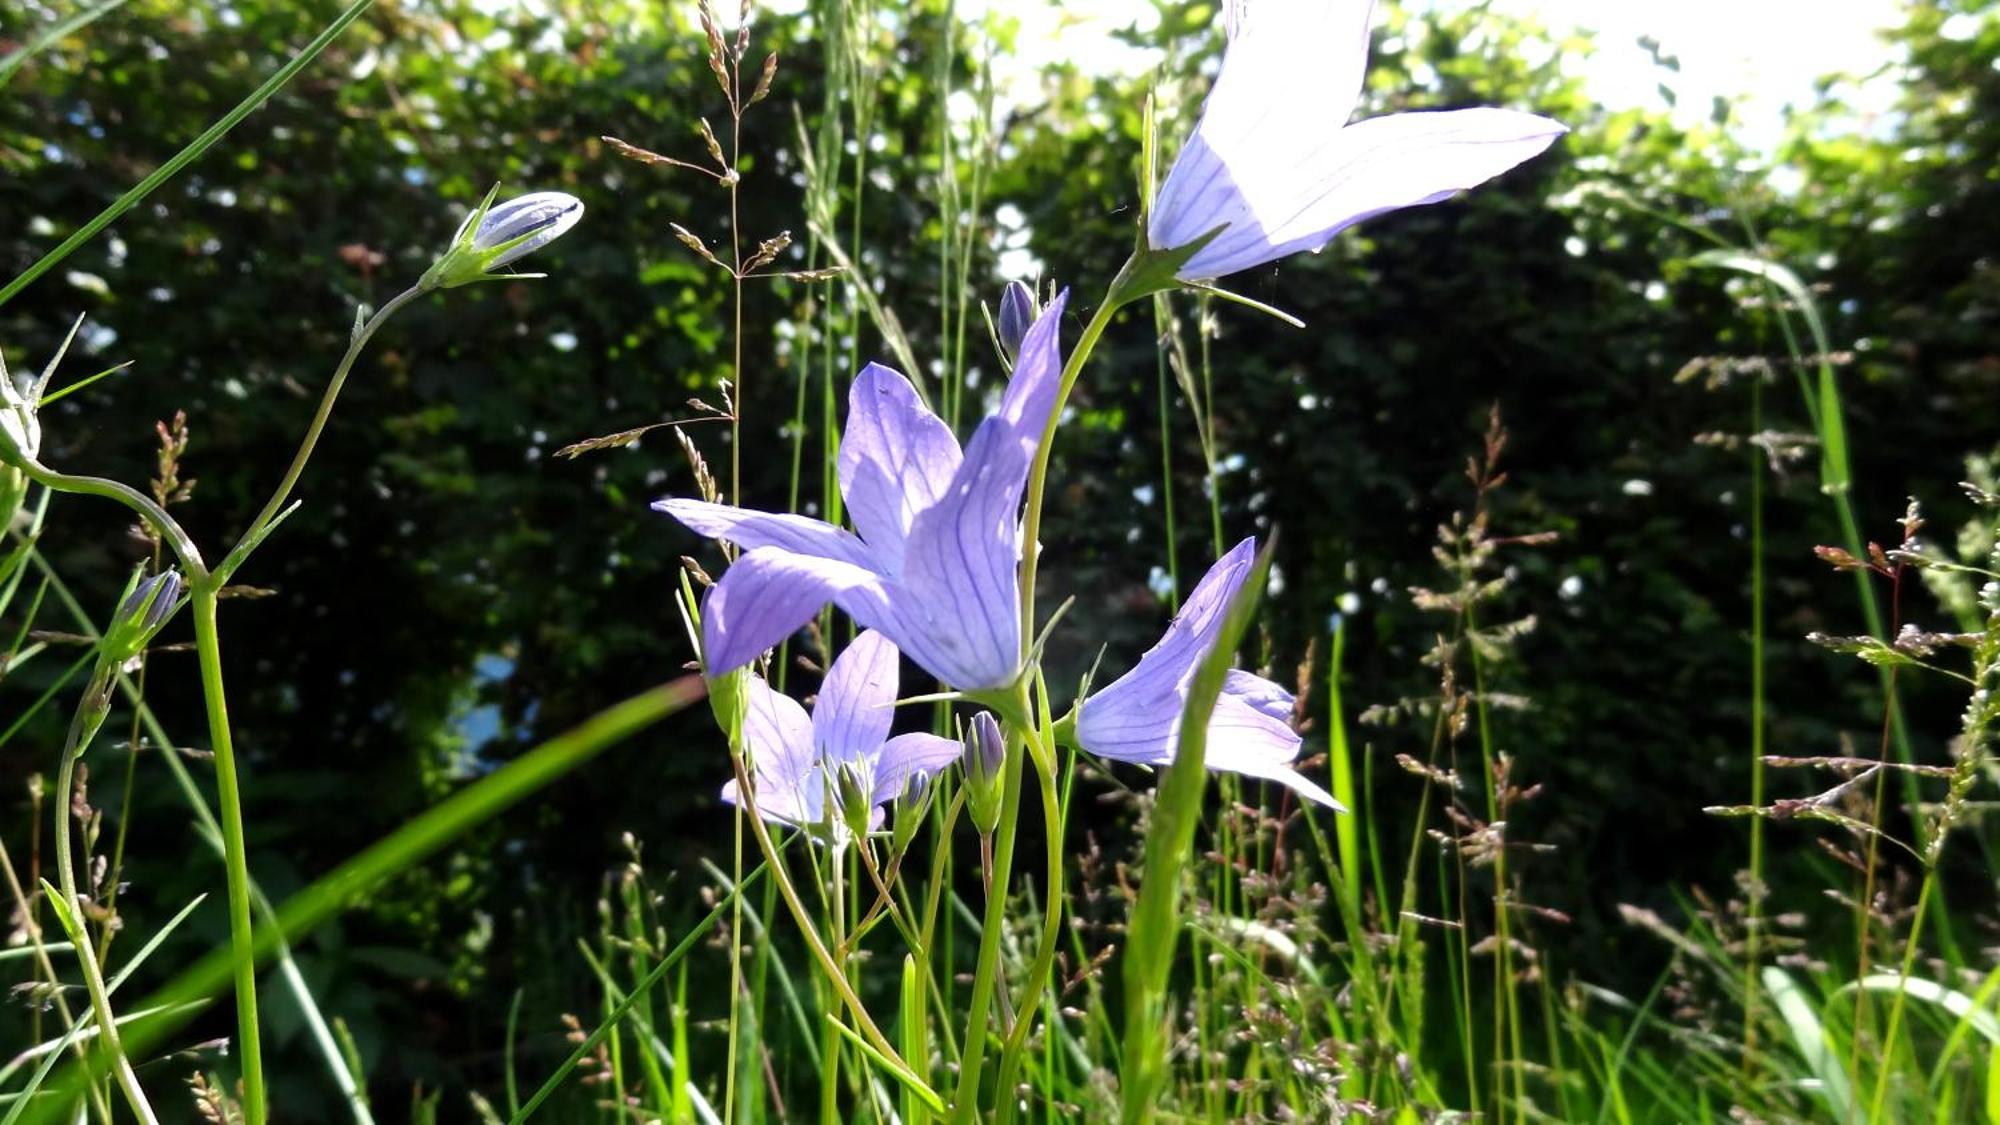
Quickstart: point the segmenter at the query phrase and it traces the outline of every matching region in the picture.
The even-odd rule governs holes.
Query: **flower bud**
[[[892,850],[900,852],[907,848],[924,822],[924,814],[928,807],[932,793],[932,777],[929,773],[919,772],[911,776],[904,792],[894,800],[892,839]]]
[[[121,665],[138,655],[170,617],[182,592],[183,582],[177,570],[170,569],[143,579],[135,576],[101,641],[101,659],[114,666]]]
[[[39,405],[46,382],[46,376],[38,378],[31,375],[15,378],[6,371],[4,360],[0,360],[0,460],[12,466],[38,458],[42,434],[38,415]]]
[[[976,828],[984,835],[994,831],[999,818],[1001,772],[1005,762],[1005,743],[999,724],[991,712],[981,711],[974,718],[967,736],[962,760],[966,783],[967,810]]]
[[[874,826],[877,809],[873,800],[873,772],[861,761],[839,763],[831,768],[832,788],[836,806],[828,810],[854,838],[866,837]],[[835,838],[841,838],[837,828]]]
[[[492,271],[534,252],[567,232],[582,216],[584,205],[575,197],[563,192],[535,192],[494,205],[492,192],[464,222],[446,252],[428,270],[421,281],[424,288],[449,288],[487,279]]]
[[[1034,290],[1024,282],[1016,280],[1007,285],[1001,298],[997,324],[997,335],[1003,353],[1011,361],[1016,354],[1024,336],[1039,314]]]

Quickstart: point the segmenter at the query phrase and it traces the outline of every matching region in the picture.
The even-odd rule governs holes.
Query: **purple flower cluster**
[[[1058,333],[1068,294],[1038,309],[1034,291],[1017,281],[1002,296],[996,332],[1013,372],[997,412],[983,420],[964,449],[901,373],[873,363],[855,375],[838,460],[839,484],[854,531],[812,518],[672,497],[654,505],[700,534],[734,543],[744,551],[708,594],[702,610],[702,643],[709,676],[729,674],[788,638],[831,602],[866,629],[830,667],[812,714],[750,675],[743,740],[754,761],[755,808],[772,820],[825,829],[824,839],[875,829],[886,802],[963,757],[974,819],[990,832],[1003,756],[1001,728],[987,712],[974,716],[969,746],[931,735],[889,736],[901,655],[972,700],[990,702],[1021,689],[1025,667],[1020,583],[1023,497],[1039,446],[1067,390]],[[1494,108],[1402,113],[1349,123],[1366,67],[1373,3],[1363,0],[1230,0],[1228,50],[1199,122],[1159,191],[1138,261],[1161,257],[1182,282],[1218,277],[1321,246],[1345,227],[1388,211],[1439,201],[1500,174],[1546,149],[1565,128],[1541,116]],[[1080,701],[1062,727],[1081,749],[1105,758],[1158,767],[1174,761],[1192,681],[1222,632],[1229,608],[1256,567],[1253,538],[1232,549],[1203,577],[1160,641],[1124,676]],[[1294,697],[1270,679],[1231,671],[1207,725],[1206,766],[1284,785],[1309,800],[1338,810],[1335,797],[1293,768],[1302,742],[1292,725]],[[523,216],[557,233],[566,211]]]

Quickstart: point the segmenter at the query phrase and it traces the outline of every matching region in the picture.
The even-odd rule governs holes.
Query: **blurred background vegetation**
[[[1692,887],[1728,899],[1748,830],[1701,810],[1749,799],[1751,481],[1767,488],[1770,750],[1789,754],[1873,753],[1883,715],[1878,679],[1803,638],[1864,630],[1852,583],[1812,557],[1841,534],[1820,482],[1795,374],[1761,292],[1690,261],[1718,244],[1762,247],[1814,286],[1835,339],[1865,535],[1893,545],[1907,498],[1920,498],[1941,542],[1969,515],[1955,484],[2000,441],[2000,22],[1976,0],[1913,3],[1883,50],[1903,91],[1892,114],[1859,118],[1834,79],[1769,150],[1744,147],[1725,102],[1699,128],[1665,112],[1595,106],[1563,62],[1590,47],[1477,5],[1385,17],[1363,111],[1486,103],[1536,110],[1574,128],[1550,155],[1459,201],[1373,220],[1327,249],[1231,282],[1306,319],[1298,331],[1234,306],[1174,302],[1184,347],[1208,355],[1209,390],[1162,372],[1152,317],[1128,312],[1085,379],[1054,470],[1044,590],[1079,596],[1065,621],[1081,675],[1102,642],[1118,667],[1155,635],[1171,592],[1217,553],[1188,391],[1212,407],[1222,536],[1282,529],[1266,645],[1279,679],[1305,664],[1323,752],[1330,630],[1340,615],[1349,712],[1436,693],[1436,624],[1408,591],[1451,584],[1431,554],[1438,526],[1473,502],[1464,470],[1496,405],[1511,434],[1493,530],[1557,538],[1505,550],[1504,617],[1534,621],[1488,670],[1487,692],[1518,697],[1495,732],[1519,779],[1545,785],[1509,835],[1555,846],[1523,861],[1527,897],[1570,918],[1535,922],[1535,941],[1562,974],[1642,993],[1667,952],[1618,920],[1620,903],[1678,915]],[[88,318],[67,376],[132,364],[50,411],[48,463],[140,482],[154,471],[155,422],[188,413],[186,524],[208,542],[236,532],[280,472],[360,303],[379,303],[416,277],[489,185],[574,192],[589,208],[581,227],[532,263],[552,276],[436,296],[392,324],[353,382],[301,493],[307,503],[241,579],[270,593],[226,606],[224,630],[259,879],[279,896],[389,830],[462,780],[677,670],[692,655],[670,601],[683,553],[716,560],[646,502],[692,484],[667,430],[625,448],[560,460],[571,441],[694,412],[729,373],[728,280],[675,241],[668,223],[726,242],[726,200],[704,176],[619,159],[600,135],[698,159],[697,118],[726,118],[687,5],[383,0],[317,63],[196,165],[0,311],[0,351],[11,370],[40,366],[79,313]],[[849,132],[832,226],[868,252],[848,281],[749,289],[743,399],[746,500],[785,504],[798,440],[805,503],[820,493],[826,354],[843,393],[850,358],[892,360],[875,320],[854,309],[853,276],[872,287],[926,365],[956,346],[939,243],[969,231],[973,295],[997,300],[1002,260],[1074,288],[1086,312],[1133,241],[1143,98],[1154,90],[1169,139],[1191,122],[1221,37],[1213,4],[1159,0],[1160,69],[1141,81],[1063,69],[991,106],[991,135],[974,138],[984,59],[1011,46],[1004,20],[968,27],[936,0],[827,21],[760,14],[751,51],[781,56],[772,96],[746,122],[742,222],[747,237],[794,231],[787,266],[805,267],[807,138],[831,115]],[[699,858],[724,854],[723,744],[698,713],[608,755],[315,935],[298,955],[325,1008],[349,1024],[378,1089],[494,1087],[516,996],[526,1058],[564,1051],[558,1014],[593,1005],[596,986],[575,950],[639,839],[667,918],[701,910]],[[33,59],[0,90],[0,275],[17,273],[199,132],[332,16],[327,4],[135,0]],[[130,776],[129,911],[162,913],[218,881],[169,787],[141,754]],[[67,499],[48,549],[88,606],[105,607],[145,548],[114,510]],[[65,708],[51,708],[0,747],[0,833],[19,856],[32,848],[30,778],[53,771]],[[1354,728],[1375,775],[1366,817],[1402,839],[1418,785],[1393,759],[1423,752],[1429,728],[1390,719]],[[274,991],[280,1118],[316,1120],[311,1064]],[[1993,941],[1989,853],[1972,847],[1947,888],[1964,942]],[[171,732],[202,731],[191,656],[156,659],[148,694]],[[1941,761],[1959,704],[1916,681],[1904,700],[1918,756]],[[1775,909],[1811,907],[1822,879],[1785,901],[1783,871],[1833,864],[1806,829],[1773,828]],[[42,3],[0,0],[0,55],[58,18]],[[95,803],[124,807],[127,749],[107,742],[93,755]],[[0,713],[19,714],[57,674],[40,666],[0,684]],[[999,373],[975,312],[964,364],[991,391]],[[193,950],[226,940],[213,901],[176,940]],[[1957,628],[1949,611],[1912,586],[1901,619]],[[711,460],[727,460],[725,426],[687,429]],[[1777,775],[1773,796],[1809,793],[1817,779]],[[847,329],[821,338],[818,301]]]

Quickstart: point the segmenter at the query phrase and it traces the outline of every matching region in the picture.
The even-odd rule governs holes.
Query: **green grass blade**
[[[0,290],[0,306],[7,302],[204,153],[312,61],[357,18],[373,5],[374,0],[356,0],[311,42],[226,115],[214,123],[197,138]]]
[[[14,73],[31,58],[59,40],[82,30],[98,19],[124,5],[129,0],[102,0],[97,4],[80,10],[64,20],[58,22],[14,51],[0,58],[0,87],[4,87],[11,79]]]
[[[1827,1099],[1836,1121],[1855,1122],[1862,1120],[1849,1078],[1810,999],[1799,984],[1787,973],[1777,967],[1766,967],[1762,974],[1764,986],[1790,1032],[1797,1050],[1817,1082],[1818,1090]]]
[[[287,900],[276,912],[276,924],[261,928],[256,945],[257,961],[266,961],[283,941],[292,941],[334,915],[365,892],[422,861],[453,840],[587,762],[612,745],[702,699],[706,687],[697,676],[685,676],[617,704],[442,801]],[[219,948],[152,996],[145,1006],[174,1009],[174,1013],[136,1026],[126,1038],[129,1052],[142,1055],[180,1024],[185,1006],[211,1000],[231,979],[233,960],[229,950]],[[83,1075],[71,1074],[66,1089],[79,1087]]]
[[[1162,773],[1152,822],[1147,833],[1141,889],[1131,911],[1124,967],[1126,1015],[1122,1071],[1120,1119],[1129,1124],[1153,1119],[1156,1099],[1166,1086],[1167,1005],[1165,995],[1181,926],[1180,899],[1182,870],[1192,845],[1206,783],[1207,726],[1236,653],[1261,599],[1275,540],[1267,541],[1241,588],[1231,600],[1215,643],[1198,667],[1183,708],[1176,758]]]

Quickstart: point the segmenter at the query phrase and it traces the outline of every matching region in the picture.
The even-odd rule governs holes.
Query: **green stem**
[[[1052,971],[1061,933],[1064,908],[1063,820],[1054,761],[1055,749],[1045,726],[1039,731],[1031,731],[1025,743],[1034,765],[1041,792],[1046,844],[1046,890],[1044,896],[1043,924],[1036,956],[1024,981],[1014,1024],[1003,1045],[996,1088],[999,1092],[999,1119],[1003,1124],[1013,1119],[1015,1099],[1007,1094],[1014,1085],[1024,1047]],[[1015,703],[1025,711],[1029,704],[1024,679]]]
[[[1038,445],[1028,481],[1023,529],[1023,552],[1019,584],[1023,627],[1021,637],[1024,658],[1035,634],[1035,614],[1034,595],[1039,554],[1039,535],[1047,474],[1055,432],[1067,400],[1084,366],[1114,314],[1130,298],[1120,298],[1118,282],[1114,282],[1113,288],[1086,326],[1063,368],[1058,393]]]
[[[234,982],[246,1125],[261,1125],[267,1119],[256,992],[256,954],[251,916],[251,899],[241,793],[226,704],[217,622],[218,580],[206,576],[193,583],[190,594],[202,688],[215,767],[223,843]]]
[[[192,579],[206,574],[207,570],[200,552],[184,529],[153,499],[123,483],[98,477],[65,474],[47,468],[32,460],[24,460],[17,465],[30,479],[56,492],[97,496],[126,506],[155,529],[169,546]]]
[[[872,1047],[881,1053],[890,1065],[899,1069],[912,1081],[916,1075],[875,1023],[814,926],[806,906],[778,857],[776,847],[761,816],[747,816],[745,820],[751,829],[780,893],[800,930],[812,955],[827,981],[855,1021],[860,1036]],[[740,793],[755,793],[755,788],[749,777],[739,746],[731,752]]]
[[[384,304],[354,331],[348,347],[330,379],[310,424],[281,482],[237,544],[217,569],[224,581],[240,565],[277,518],[301,476],[322,434],[339,395],[358,357],[376,331],[387,319],[425,291],[420,284],[404,291]]]
[[[112,670],[100,662],[73,720],[59,767],[56,793],[57,819],[55,843],[59,885],[67,908],[69,936],[75,948],[98,1025],[100,1041],[112,1059],[116,1080],[137,1118],[151,1125],[158,1121],[144,1094],[120,1038],[107,988],[91,942],[76,878],[72,849],[75,765],[102,723],[108,707]]]
[[[1020,724],[1008,723],[1008,741],[1003,768],[1001,808],[993,839],[992,862],[978,955],[960,1062],[960,1073],[950,1119],[953,1125],[968,1125],[977,1119],[979,1086],[982,1075],[990,1011],[999,976],[1004,927],[1006,889],[1010,879],[1023,786],[1021,757],[1024,737]]]

